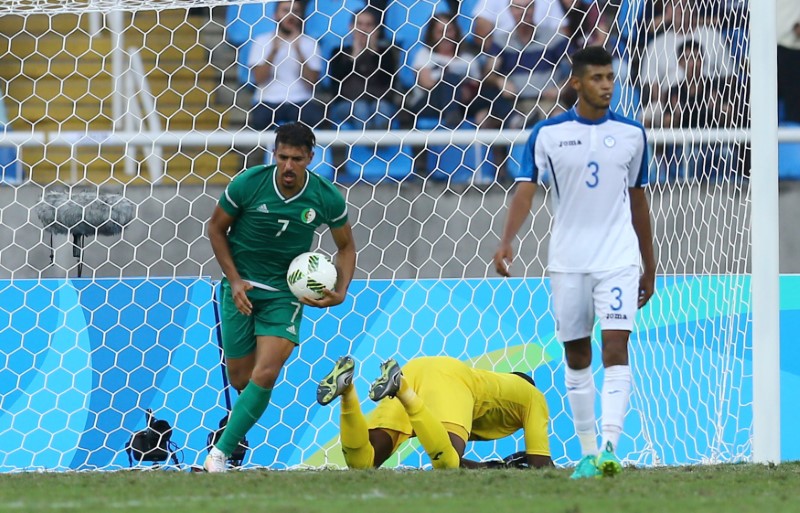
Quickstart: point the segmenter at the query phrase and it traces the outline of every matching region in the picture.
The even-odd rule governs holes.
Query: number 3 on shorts
[[[619,287],[614,287],[610,290],[614,296],[614,302],[611,303],[610,307],[613,311],[617,311],[621,310],[623,305],[622,296],[622,289]]]

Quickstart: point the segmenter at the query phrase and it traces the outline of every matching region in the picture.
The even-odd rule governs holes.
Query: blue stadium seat
[[[384,146],[374,147],[362,145],[352,145],[348,151],[348,156],[345,166],[346,172],[350,179],[356,179],[360,178],[366,181],[376,183],[387,177],[400,181],[412,175],[414,170],[413,158],[409,149],[404,146]]]
[[[779,171],[779,179],[784,180],[800,180],[800,143],[792,142],[781,142],[778,149]],[[799,123],[782,123],[783,126],[799,128]]]
[[[457,21],[461,29],[462,33],[468,40],[472,41],[472,25],[473,21],[472,14],[476,6],[481,0],[461,0],[459,10]]]
[[[427,166],[429,171],[429,179],[447,181],[451,183],[469,183],[476,179],[480,180],[484,178],[477,173],[483,173],[486,162],[491,159],[489,146],[476,143],[468,146],[449,145],[445,146],[428,146]]]
[[[332,157],[332,149],[329,147],[323,147],[319,146],[315,149],[315,153],[309,168],[311,169],[317,174],[326,178],[331,181],[335,180],[336,169]]]
[[[24,174],[21,161],[19,160],[16,147],[0,147],[0,183],[12,185],[22,184],[24,180]]]
[[[641,104],[641,93],[639,88],[629,83],[621,84],[617,79],[614,84],[614,88],[611,106],[611,110],[629,118],[635,119],[639,119]]]
[[[225,40],[234,46],[238,47],[252,40],[259,35],[265,33],[270,32],[275,30],[276,23],[273,19],[275,4],[271,2],[269,3],[237,4],[228,6],[226,12],[226,17]]]
[[[363,8],[366,4],[366,0],[316,0],[308,2],[304,27],[305,33],[317,40],[320,53],[324,59],[330,59],[333,54],[343,43],[348,37],[354,14]]]
[[[394,36],[394,41],[397,46],[407,48],[424,39],[424,28],[435,13],[451,13],[446,0],[395,0],[389,4],[385,12],[384,23],[387,29],[387,38]]]
[[[251,43],[260,34],[275,31],[276,24],[273,18],[275,3],[254,3],[252,4],[240,4],[228,6],[226,12],[225,40],[236,49],[236,61],[238,65],[238,75],[239,83],[243,85],[252,83],[250,79],[250,71],[247,65]]]
[[[492,167],[486,163],[490,158],[490,149],[487,145],[473,144],[468,146],[452,145],[428,145],[426,149],[426,165],[429,179],[447,181],[451,183],[471,183],[478,172],[485,173],[490,171],[483,166]],[[433,130],[438,127],[439,119],[417,118],[415,125],[417,130]],[[473,125],[465,122],[460,128]]]

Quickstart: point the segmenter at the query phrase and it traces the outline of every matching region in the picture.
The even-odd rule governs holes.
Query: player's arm
[[[230,284],[234,302],[238,310],[248,316],[252,311],[252,305],[245,292],[252,288],[251,284],[242,280],[234,263],[230,249],[227,234],[235,219],[217,204],[208,223],[207,231],[214,255]]]
[[[267,44],[260,40],[256,41],[251,49],[248,63],[252,71],[252,78],[256,84],[263,85],[274,79],[274,63],[280,46],[275,38],[271,39]]]
[[[310,49],[304,48],[304,41],[307,41],[302,35],[295,40],[295,42],[300,59],[301,69],[301,77],[307,82],[313,86],[318,81],[321,67],[321,58],[319,57],[315,44]]]
[[[551,456],[549,441],[549,421],[550,423],[549,411],[544,396],[537,390],[534,394],[533,399],[527,413],[523,419],[523,427],[526,458],[529,468],[545,468],[554,466]]]
[[[649,206],[644,189],[639,187],[630,188],[632,223],[637,236],[644,269],[640,282],[638,304],[639,308],[643,307],[649,300],[654,292],[655,273],[656,267],[653,245],[653,240]]]
[[[337,269],[337,279],[334,290],[324,290],[324,297],[318,300],[306,298],[301,301],[311,306],[322,307],[328,307],[340,304],[344,301],[355,270],[356,256],[356,252],[354,239],[350,223],[346,223],[338,228],[331,228],[330,232],[337,247],[337,251],[334,262]]]
[[[513,253],[512,242],[530,213],[533,198],[536,192],[537,186],[535,182],[520,181],[516,184],[515,191],[510,205],[508,211],[501,240],[494,256],[494,262],[497,273],[506,277],[510,276],[509,267],[513,260]]]
[[[468,469],[493,469],[516,468],[545,468],[554,467],[554,464],[550,456],[534,455],[525,454],[525,452],[521,451],[508,456],[502,460],[498,459],[483,461],[477,461],[461,458],[461,467]]]
[[[526,454],[528,464],[529,468],[537,468],[535,469],[553,467],[555,466],[550,456],[540,455]]]

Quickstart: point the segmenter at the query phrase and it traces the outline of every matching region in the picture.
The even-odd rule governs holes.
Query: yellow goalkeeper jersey
[[[515,433],[520,429],[524,429],[525,449],[527,454],[550,456],[548,435],[549,417],[548,408],[543,394],[522,377],[508,373],[501,373],[476,369],[456,359],[448,357],[423,357],[409,361],[402,369],[404,377],[433,414],[451,431],[463,438],[465,432],[470,440],[496,440]],[[413,436],[412,427],[405,411],[397,399],[383,399],[369,417],[368,423],[370,428],[382,428]],[[449,429],[450,425],[464,428],[455,430]]]

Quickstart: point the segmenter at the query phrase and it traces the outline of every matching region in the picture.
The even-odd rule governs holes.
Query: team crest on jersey
[[[613,147],[616,143],[615,139],[611,136],[607,136],[604,140],[604,142],[605,146],[609,148]]]
[[[306,223],[311,223],[316,217],[316,213],[314,209],[312,208],[308,208],[304,210],[303,210],[301,214],[301,220]]]

